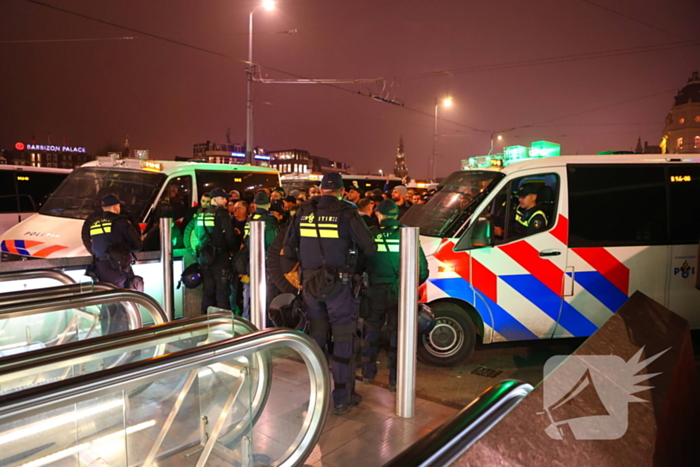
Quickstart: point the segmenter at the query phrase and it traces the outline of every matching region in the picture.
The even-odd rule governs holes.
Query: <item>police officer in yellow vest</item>
[[[518,192],[519,206],[515,213],[515,218],[514,231],[517,237],[530,235],[545,230],[549,221],[544,211],[538,207],[538,191],[541,185],[533,182],[525,182],[520,188]]]
[[[329,330],[333,340],[332,373],[334,382],[333,399],[335,415],[344,414],[361,401],[361,397],[354,393],[354,341],[356,337],[359,302],[354,291],[353,276],[358,272],[356,259],[360,254],[370,258],[376,253],[377,248],[367,227],[360,217],[355,206],[342,200],[343,184],[342,176],[337,173],[329,173],[323,176],[321,186],[322,196],[315,196],[301,206],[287,231],[284,244],[284,256],[301,263],[302,275],[302,296],[305,310],[310,320],[310,335],[322,349],[328,344]]]
[[[203,283],[203,295],[201,307],[202,313],[206,313],[209,306],[215,306],[226,309],[230,307],[229,298],[230,290],[229,286],[230,266],[229,255],[240,247],[240,243],[235,236],[230,217],[226,207],[229,194],[221,188],[215,188],[210,192],[211,206],[195,218],[195,229],[197,256],[200,266]]]
[[[140,250],[143,244],[138,231],[125,215],[121,214],[121,202],[116,195],[111,194],[104,197],[101,203],[103,212],[100,217],[93,216],[87,219],[83,227],[83,232],[89,232],[89,242],[84,243],[94,258],[94,271],[99,281],[112,284],[119,288],[128,288],[128,280],[133,274],[130,267],[131,253]],[[103,307],[101,313],[102,333],[106,334],[128,330],[128,322],[126,312],[120,304],[110,304]]]

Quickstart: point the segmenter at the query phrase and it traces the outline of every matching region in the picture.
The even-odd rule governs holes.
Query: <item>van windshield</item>
[[[71,173],[49,198],[39,212],[44,215],[81,219],[85,219],[96,210],[101,209],[101,199],[108,194],[115,194],[124,202],[123,213],[128,214],[139,221],[143,219],[148,209],[153,203],[161,186],[166,178],[164,174],[133,170],[86,167],[77,169]]]
[[[495,171],[474,171],[468,170],[453,173],[438,186],[438,192],[425,204],[417,204],[412,206],[401,219],[402,223],[408,226],[420,227],[420,235],[440,237],[451,237],[467,220],[474,210],[483,199],[503,177],[502,173]]]

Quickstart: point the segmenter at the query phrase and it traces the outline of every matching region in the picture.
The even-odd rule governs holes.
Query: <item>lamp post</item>
[[[437,141],[438,119],[438,111],[440,103],[439,99],[436,96],[435,103],[434,117],[435,115],[434,125],[433,152],[430,165],[429,176],[431,177],[432,181],[436,181],[436,151]],[[447,97],[442,99],[442,105],[449,108],[452,104],[452,97]]]
[[[495,132],[494,134],[493,132],[491,135],[491,142],[490,149],[488,153],[488,155],[491,155],[493,151],[494,147],[494,136],[496,136]],[[497,139],[499,142],[503,140],[503,136],[499,134],[500,135],[497,135]]]
[[[247,115],[245,164],[255,165],[254,155],[253,132],[253,97],[252,90],[255,72],[255,66],[253,63],[253,15],[259,7],[252,10],[249,15],[248,53],[247,86]],[[275,5],[274,0],[263,0],[261,6],[268,11],[274,9]]]

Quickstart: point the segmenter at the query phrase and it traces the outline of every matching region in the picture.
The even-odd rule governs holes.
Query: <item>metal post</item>
[[[415,409],[415,387],[417,340],[417,329],[419,264],[418,257],[419,227],[401,227],[400,232],[400,273],[398,331],[398,340],[397,397],[396,401],[397,415],[403,418],[413,418]]]
[[[160,219],[160,227],[161,263],[163,270],[163,296],[162,305],[169,322],[173,319],[174,286],[173,281],[173,255],[171,229],[172,223],[172,219],[164,217]]]
[[[265,329],[266,317],[266,278],[264,232],[265,226],[264,221],[250,221],[250,236],[249,240],[250,252],[250,298],[251,322],[260,330]]]
[[[249,24],[248,59],[247,82],[247,116],[245,164],[255,165],[253,139],[253,97],[252,92],[254,73],[253,56],[253,15],[254,11],[251,11],[249,17]]]

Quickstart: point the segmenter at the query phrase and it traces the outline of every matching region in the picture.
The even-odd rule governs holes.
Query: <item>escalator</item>
[[[0,399],[0,466],[131,465],[302,465],[319,438],[329,407],[329,378],[326,359],[316,344],[305,335],[294,331],[270,330],[234,336],[252,329],[249,324],[221,313],[45,349],[0,360],[0,388],[5,387]],[[141,354],[112,367],[105,363],[118,356]]]

